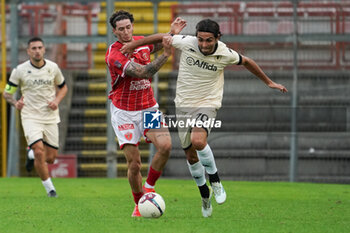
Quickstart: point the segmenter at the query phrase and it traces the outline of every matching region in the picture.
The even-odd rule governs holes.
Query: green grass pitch
[[[41,183],[39,178],[1,178],[0,183],[0,233],[15,232],[27,233],[54,232],[85,232],[101,233],[108,232],[182,232],[191,232],[195,233],[210,232],[301,232],[314,233],[327,232],[350,232],[350,185],[269,182],[247,182],[223,181],[227,194],[227,201],[222,205],[218,205],[213,198],[213,215],[209,218],[203,218],[201,214],[201,201],[199,193],[194,181],[188,180],[161,179],[157,182],[156,191],[162,195],[166,203],[165,215],[157,219],[130,218],[133,208],[133,200],[127,179],[82,178],[74,179],[53,179],[59,198],[48,198]]]

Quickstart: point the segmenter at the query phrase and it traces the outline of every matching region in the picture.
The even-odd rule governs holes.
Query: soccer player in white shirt
[[[134,47],[137,47],[143,44],[154,43],[162,39],[171,41],[173,47],[181,51],[175,101],[177,116],[187,116],[198,121],[204,122],[209,119],[215,119],[217,110],[221,107],[222,102],[224,79],[224,68],[229,65],[242,65],[261,80],[269,87],[285,93],[287,90],[283,85],[273,82],[252,59],[242,55],[229,48],[219,40],[221,35],[218,23],[209,19],[205,19],[196,24],[196,36],[156,34],[126,45],[121,51],[130,53]],[[212,151],[207,142],[207,138],[210,132],[210,127],[206,127],[178,128],[180,141],[185,152],[189,169],[199,189],[202,199],[202,216],[209,217],[212,213],[211,196],[213,191],[217,203],[220,204],[224,203],[226,199],[226,193],[220,180]],[[205,170],[208,174],[212,189],[207,186],[205,175]]]
[[[36,170],[49,197],[57,197],[56,190],[49,176],[47,163],[52,164],[57,156],[59,144],[59,138],[58,123],[60,122],[58,106],[68,91],[64,78],[57,64],[44,58],[45,51],[45,47],[42,39],[38,37],[33,37],[28,42],[27,53],[30,59],[14,68],[4,91],[3,96],[7,102],[14,106],[21,111],[21,119],[25,137],[30,148],[33,150],[35,159],[31,158]],[[23,96],[17,101],[13,95],[16,91],[19,85]],[[31,168],[26,166],[27,170],[31,170]]]

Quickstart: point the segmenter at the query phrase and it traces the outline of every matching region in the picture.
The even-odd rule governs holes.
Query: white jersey
[[[22,119],[31,119],[43,123],[59,123],[60,121],[58,108],[57,110],[51,110],[48,106],[48,102],[54,100],[56,96],[56,87],[64,83],[64,78],[57,64],[49,60],[45,59],[45,65],[40,68],[34,66],[29,60],[17,66],[12,72],[9,81],[16,85],[20,85],[22,94],[24,98],[24,105],[21,114]]]
[[[200,51],[198,45],[197,37],[180,35],[173,35],[172,45],[176,48],[181,50],[181,54],[179,68],[176,91],[176,96],[175,101],[176,107],[212,107],[219,109],[222,103],[224,79],[224,68],[229,65],[240,63],[240,55],[235,51],[229,48],[223,43],[219,41],[217,49],[213,54],[205,56]]]

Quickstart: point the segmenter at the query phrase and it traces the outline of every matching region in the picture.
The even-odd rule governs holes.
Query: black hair
[[[134,21],[134,19],[133,14],[132,14],[128,12],[123,10],[119,10],[119,11],[114,12],[110,18],[109,21],[110,25],[114,28],[116,27],[116,22],[121,21],[119,20],[129,19],[132,24]]]
[[[204,19],[197,23],[196,28],[196,34],[197,36],[198,32],[208,32],[213,33],[215,38],[219,38],[217,37],[221,36],[220,28],[217,22],[214,21],[209,19]]]
[[[32,38],[28,40],[27,45],[29,46],[31,42],[33,42],[40,41],[44,44],[43,40],[39,37],[32,37]]]

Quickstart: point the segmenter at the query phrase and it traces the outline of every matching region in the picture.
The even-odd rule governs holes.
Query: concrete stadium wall
[[[225,85],[223,106],[219,111],[218,118],[223,119],[223,127],[227,122],[225,130],[214,129],[210,135],[208,141],[214,153],[219,173],[223,179],[238,180],[262,180],[285,181],[289,179],[290,129],[290,108],[292,89],[292,72],[274,72],[268,73],[272,80],[285,85],[289,89],[289,93],[284,95],[276,91],[271,90],[256,78],[248,72],[226,72],[225,77]],[[322,72],[306,71],[299,73],[299,107],[307,110],[307,114],[303,114],[298,120],[299,129],[298,138],[298,181],[350,183],[350,84],[350,75],[344,71],[326,71]],[[164,176],[171,177],[191,178],[186,163],[185,155],[178,140],[176,131],[172,132],[173,150],[164,172]],[[176,78],[171,79],[175,83]],[[243,112],[242,109],[249,109]],[[174,87],[174,83],[170,86]]]

